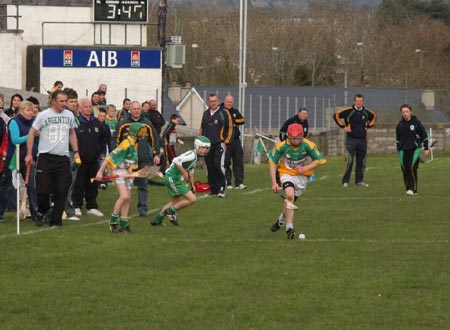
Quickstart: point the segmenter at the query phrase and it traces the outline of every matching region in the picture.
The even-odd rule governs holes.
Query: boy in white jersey
[[[61,219],[71,182],[71,178],[69,152],[69,142],[72,147],[74,155],[74,159],[79,159],[77,136],[74,130],[76,126],[75,118],[72,112],[65,109],[68,97],[66,93],[60,90],[58,90],[51,94],[52,106],[46,110],[42,111],[36,118],[29,132],[27,140],[27,154],[25,161],[27,166],[31,166],[33,161],[32,152],[35,136],[39,135],[38,156],[35,179],[38,201],[38,213],[36,221],[36,226],[42,226],[44,223],[44,216],[50,211],[50,195],[54,203],[49,222],[49,226],[62,226]]]
[[[174,158],[170,166],[166,171],[164,179],[165,184],[171,197],[171,199],[150,223],[153,226],[161,226],[164,216],[167,215],[171,223],[175,225],[179,225],[177,218],[177,210],[188,207],[196,202],[196,197],[193,191],[194,189],[194,172],[198,157],[199,156],[203,157],[208,154],[211,144],[210,140],[206,137],[202,136],[198,136],[194,141],[194,149],[186,152]]]
[[[288,126],[287,139],[278,143],[274,149],[268,153],[269,163],[269,168],[272,184],[272,190],[276,193],[280,188],[276,178],[276,172],[278,171],[282,187],[289,202],[294,203],[306,188],[309,177],[313,174],[313,169],[326,163],[326,160],[313,142],[303,137],[303,127],[299,124],[295,123]],[[294,210],[287,208],[286,202],[283,211],[271,228],[272,232],[277,231],[286,222],[286,233],[288,239],[293,239],[295,236],[293,221]],[[311,156],[312,162],[307,164],[307,156]]]

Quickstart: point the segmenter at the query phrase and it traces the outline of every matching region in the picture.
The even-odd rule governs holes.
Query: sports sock
[[[286,231],[289,231],[290,229],[294,229],[294,228],[293,224],[286,224]]]
[[[110,224],[114,224],[117,223],[118,220],[120,216],[116,214],[112,214],[111,213]]]
[[[278,222],[280,226],[284,224],[285,218],[283,211],[278,218]]]
[[[176,208],[173,206],[170,207],[165,210],[166,215],[167,214],[175,214],[176,212]]]
[[[164,213],[162,211],[158,213],[154,219],[155,222],[160,223],[162,222],[164,217]]]
[[[121,218],[120,221],[120,228],[126,228],[128,225],[128,218]]]

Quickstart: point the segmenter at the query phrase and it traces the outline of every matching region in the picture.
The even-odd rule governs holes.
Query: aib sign
[[[43,49],[43,67],[89,68],[150,68],[161,69],[161,50],[140,50],[136,49],[124,50],[100,50],[78,49],[55,49]]]

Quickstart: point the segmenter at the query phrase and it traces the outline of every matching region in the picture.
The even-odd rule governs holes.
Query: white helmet
[[[205,147],[210,148],[211,144],[210,140],[207,137],[203,136],[197,136],[194,141],[194,146],[197,151],[199,147]]]

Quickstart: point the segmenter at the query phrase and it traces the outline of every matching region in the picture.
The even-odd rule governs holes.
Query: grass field
[[[131,221],[133,235],[111,235],[107,229],[107,220],[84,216],[80,222],[65,222],[62,229],[37,228],[28,220],[22,223],[22,235],[17,237],[13,213],[0,226],[0,277],[0,328],[8,329],[274,329],[450,329],[450,244],[449,155],[438,154],[433,162],[421,165],[419,172],[419,196],[405,196],[398,158],[394,155],[369,157],[365,181],[371,185],[366,188],[341,188],[340,177],[343,166],[343,158],[332,158],[316,172],[317,180],[309,185],[304,196],[297,203],[299,209],[295,215],[296,232],[306,233],[306,241],[285,239],[284,229],[272,234],[270,227],[281,210],[282,200],[271,192],[267,165],[246,166],[246,191],[228,191],[225,199],[201,196],[195,206],[179,212],[180,226],[150,227],[148,219],[135,217]],[[165,187],[150,186],[151,217],[167,199]],[[108,214],[115,199],[115,188],[100,192],[101,210]],[[197,174],[204,182],[204,172],[199,170]]]

